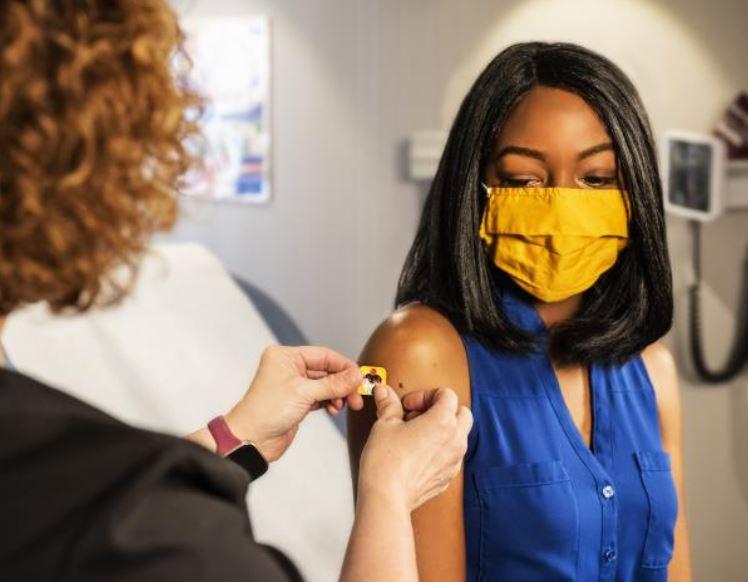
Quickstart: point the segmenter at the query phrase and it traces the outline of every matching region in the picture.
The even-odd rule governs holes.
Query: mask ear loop
[[[490,199],[493,194],[494,189],[486,185],[485,183],[481,182],[481,185],[483,189],[487,199]]]

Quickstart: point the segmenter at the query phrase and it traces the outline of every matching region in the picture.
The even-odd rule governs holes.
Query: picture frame
[[[271,199],[272,188],[271,67],[271,25],[269,17],[260,15],[191,17],[184,20],[187,52],[192,61],[189,79],[191,86],[206,99],[200,123],[203,133],[198,152],[204,168],[190,183],[184,194],[189,197],[209,200],[257,204],[267,204]]]

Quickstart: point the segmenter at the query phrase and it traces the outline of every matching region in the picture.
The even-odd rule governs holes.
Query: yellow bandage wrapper
[[[373,366],[361,366],[360,370],[364,378],[363,384],[358,388],[358,394],[372,396],[373,394],[373,390],[376,385],[387,383],[387,372],[385,368]]]

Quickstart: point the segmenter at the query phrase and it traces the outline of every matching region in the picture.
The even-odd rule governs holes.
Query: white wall
[[[228,0],[177,3],[184,14],[222,14],[265,13],[272,17],[274,199],[268,207],[213,206],[200,202],[185,203],[185,218],[171,238],[203,241],[223,258],[231,270],[262,286],[285,306],[312,339],[354,355],[374,324],[391,310],[394,281],[418,217],[419,200],[415,187],[401,182],[396,168],[398,144],[412,128],[433,125],[440,98],[404,98],[397,90],[410,68],[393,66],[379,51],[383,33],[381,18],[374,3],[325,0],[310,2],[302,0],[268,2]],[[411,57],[398,50],[401,61]],[[400,30],[405,43],[406,31]]]
[[[185,217],[171,238],[202,241],[219,255],[231,269],[274,295],[296,318],[313,341],[330,345],[354,356],[372,327],[390,310],[396,278],[415,229],[423,192],[402,178],[402,142],[413,130],[448,126],[462,96],[483,65],[500,49],[517,40],[573,40],[610,56],[630,74],[638,86],[657,131],[673,127],[707,132],[733,94],[748,85],[746,26],[748,22],[748,4],[738,0],[660,2],[636,0],[518,0],[461,2],[457,0],[318,0],[312,3],[304,0],[201,0],[176,3],[184,14],[268,13],[273,20],[274,200],[268,207],[213,206],[194,202],[185,205]],[[745,377],[730,387],[706,388],[684,379],[688,500],[697,580],[742,581],[748,568],[748,453],[748,382]],[[730,216],[705,230],[704,274],[710,288],[704,309],[711,354],[717,362],[726,350],[734,320],[742,254],[748,246],[748,213]],[[670,339],[684,369],[685,289],[690,279],[690,250],[687,226],[682,220],[669,220],[669,235],[675,270],[678,323]]]

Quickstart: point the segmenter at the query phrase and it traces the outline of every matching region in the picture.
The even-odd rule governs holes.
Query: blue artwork
[[[268,202],[270,194],[270,27],[268,18],[261,16],[190,18],[183,23],[187,38],[186,48],[193,61],[190,81],[207,100],[202,118],[202,126],[205,139],[200,145],[200,154],[204,162],[204,171],[192,181],[185,194],[203,198],[258,203]]]

